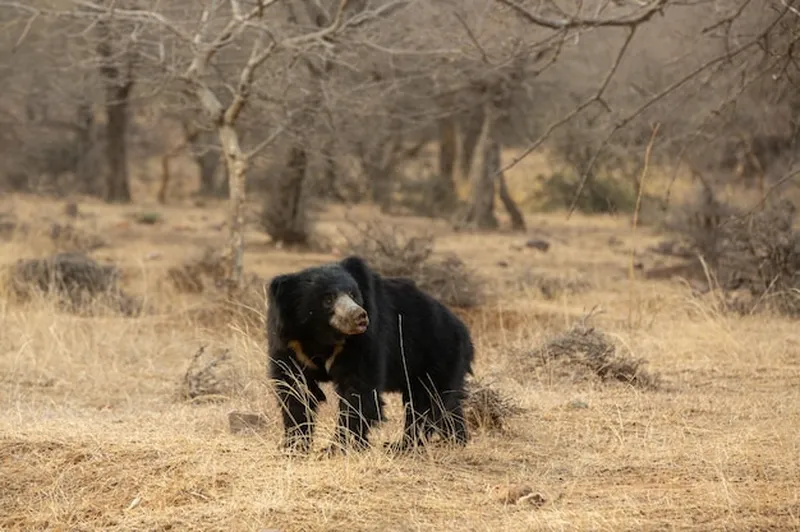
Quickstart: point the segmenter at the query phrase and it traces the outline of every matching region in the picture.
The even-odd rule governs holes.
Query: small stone
[[[550,245],[550,243],[544,240],[540,239],[531,239],[526,242],[526,247],[536,249],[543,252],[548,252]]]
[[[530,504],[538,507],[544,504],[547,500],[545,496],[538,492],[534,491],[531,487],[524,485],[516,485],[504,489],[500,488],[501,496],[499,497],[499,501],[504,504]]]
[[[568,403],[568,407],[572,409],[588,409],[589,407],[588,403],[586,401],[579,399],[574,399]]]
[[[237,411],[233,411],[228,414],[229,425],[231,433],[235,434],[247,431],[257,431],[266,427],[267,423],[267,419],[264,415],[257,413],[241,412]]]
[[[71,218],[77,218],[79,214],[79,208],[77,203],[73,202],[68,202],[65,206],[65,215]]]

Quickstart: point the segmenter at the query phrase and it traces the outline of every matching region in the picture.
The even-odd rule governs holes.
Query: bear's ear
[[[293,291],[296,281],[293,275],[289,274],[283,274],[275,277],[270,281],[268,288],[268,297],[271,303],[276,303],[280,304]]]
[[[348,256],[340,261],[341,267],[351,275],[356,281],[365,301],[369,298],[373,291],[374,281],[376,274],[370,269],[365,260],[358,256]]]
[[[286,320],[292,318],[286,314],[291,312],[291,305],[292,295],[297,282],[295,277],[290,274],[284,274],[274,277],[269,283],[267,293],[268,300],[267,319],[268,333],[278,335],[279,337],[285,334]]]
[[[340,265],[352,275],[368,275],[370,272],[369,267],[364,259],[356,255],[352,255],[346,257],[340,261]]]

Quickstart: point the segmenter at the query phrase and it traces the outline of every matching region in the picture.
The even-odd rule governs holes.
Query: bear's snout
[[[345,335],[354,335],[363,334],[367,330],[369,323],[369,319],[367,311],[353,300],[350,296],[343,294],[337,298],[333,308],[333,313],[330,322],[333,327]]]

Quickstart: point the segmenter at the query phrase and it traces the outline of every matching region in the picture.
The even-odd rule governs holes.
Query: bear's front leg
[[[325,402],[325,396],[317,383],[300,372],[292,371],[274,359],[271,364],[271,375],[275,381],[276,393],[283,420],[284,434],[282,447],[288,451],[307,453],[310,448],[314,427],[314,419],[319,402]]]

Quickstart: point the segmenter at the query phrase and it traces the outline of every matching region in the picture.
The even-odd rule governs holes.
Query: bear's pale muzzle
[[[342,294],[336,300],[333,307],[333,314],[330,321],[331,326],[346,335],[354,335],[363,334],[367,330],[369,323],[369,318],[365,309],[359,305],[348,295]]]

